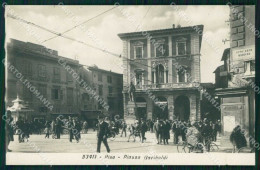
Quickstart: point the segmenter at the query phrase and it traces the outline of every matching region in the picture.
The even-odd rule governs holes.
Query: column
[[[168,74],[168,83],[173,83],[173,71],[172,68],[173,70],[172,60],[171,58],[169,61]]]
[[[127,54],[126,58],[128,59],[127,62],[127,68],[128,80],[127,84],[129,85],[131,81],[131,73],[130,62],[129,58],[130,60],[130,41],[127,41]]]
[[[143,88],[144,84],[144,73],[142,73],[142,87],[140,88]]]
[[[187,81],[187,74],[185,69],[184,73],[184,77],[186,83]]]
[[[149,98],[145,101],[147,101],[147,119],[152,119],[152,115],[153,105],[153,101]]]
[[[147,59],[148,69],[148,73],[147,78],[148,76],[148,82],[146,83],[151,84],[152,84],[151,80],[152,82],[151,73],[152,73],[151,62],[149,59],[151,58],[151,45],[149,37],[147,40]]]
[[[179,83],[179,76],[177,70],[176,71],[177,75],[176,73],[176,83]]]
[[[196,98],[196,97],[193,93],[190,97],[189,95],[190,105],[190,121],[195,121],[196,119],[196,110],[197,106],[196,103],[197,105]]]
[[[135,85],[137,85],[137,74],[135,74]]]
[[[123,99],[124,113],[124,117],[125,119],[127,114],[128,116],[127,102],[128,104],[128,94],[127,93],[123,93]]]
[[[164,83],[166,83],[166,70],[164,70]]]
[[[169,56],[172,56],[172,40],[171,36],[168,36],[168,46],[169,52]]]
[[[197,121],[201,120],[201,115],[200,102],[200,93],[199,96],[196,97],[197,103],[196,115],[196,119]]]
[[[169,96],[167,102],[168,100],[168,118],[171,120],[175,119],[174,118],[173,114],[174,110],[173,111],[174,107],[173,108],[174,104],[174,100],[173,96]]]
[[[154,71],[154,84],[156,84],[156,71]]]

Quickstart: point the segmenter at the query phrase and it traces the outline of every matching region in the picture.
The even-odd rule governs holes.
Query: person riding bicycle
[[[198,143],[202,142],[200,140],[200,133],[198,129],[196,128],[195,123],[196,122],[191,122],[191,126],[187,129],[186,137],[187,143],[193,147],[195,147]]]
[[[210,149],[210,145],[212,134],[212,128],[209,123],[209,122],[205,117],[201,132],[203,138],[203,142],[206,147],[206,148],[209,153]]]

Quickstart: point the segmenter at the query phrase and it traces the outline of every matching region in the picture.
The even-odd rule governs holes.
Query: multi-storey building
[[[96,97],[91,97],[86,90],[83,89],[81,90],[82,98],[81,108],[84,112],[86,118],[96,119],[97,117],[97,111],[99,111],[113,119],[116,114],[122,117],[123,117],[123,103],[122,99],[123,99],[122,95],[123,85],[123,76],[124,75],[113,72],[101,69],[96,66],[89,66],[87,69],[83,68],[82,72],[84,75],[87,82],[90,82],[89,86],[95,91],[97,96],[99,96],[102,100],[99,101],[94,98]]]
[[[124,70],[123,76],[124,84],[123,96],[124,100],[124,112],[125,116],[132,114],[129,100],[128,87],[132,81],[135,86],[135,103],[136,107],[135,116],[147,119],[164,118],[184,120],[193,120],[200,119],[200,94],[195,84],[200,82],[200,53],[203,29],[203,25],[184,27],[178,26],[176,29],[173,24],[173,28],[139,32],[125,33],[119,34],[119,36],[123,42],[123,56],[122,54]]]
[[[255,74],[255,40],[254,29],[255,23],[255,6],[230,6],[230,49],[228,49],[228,53],[225,55],[223,54],[224,67],[226,67],[222,69],[226,72],[228,82],[220,80],[222,82],[215,82],[218,84],[225,83],[225,86],[220,86],[219,89],[216,89],[216,94],[220,100],[221,108],[221,116],[223,124],[222,129],[223,134],[228,138],[231,132],[236,125],[240,125],[246,132],[246,136],[254,137],[255,128],[255,94],[254,90]]]
[[[79,90],[78,85],[73,79],[71,74],[62,67],[58,62],[61,59],[77,72],[80,66],[78,61],[59,56],[57,51],[52,50],[40,45],[11,39],[9,43],[7,43],[7,61],[12,65],[24,76],[23,80],[28,79],[27,83],[22,83],[9,68],[7,69],[6,88],[6,107],[12,106],[12,101],[19,97],[32,111],[30,115],[25,115],[29,119],[33,119],[37,118],[42,119],[51,118],[53,116],[61,114],[69,114],[74,115],[79,113],[79,107],[78,94]],[[48,109],[44,103],[34,94],[30,90],[28,83],[34,86],[38,93],[48,100],[53,107],[53,109]]]

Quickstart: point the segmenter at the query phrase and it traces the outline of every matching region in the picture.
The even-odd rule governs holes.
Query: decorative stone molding
[[[168,69],[168,60],[155,60],[157,61],[152,61],[152,67],[154,71],[155,69],[155,67],[161,64],[162,65],[163,65],[165,70],[167,71]]]
[[[145,44],[141,41],[136,41],[138,42],[134,42],[133,45],[136,46],[143,46]]]

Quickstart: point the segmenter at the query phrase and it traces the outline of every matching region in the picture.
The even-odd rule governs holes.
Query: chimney
[[[175,28],[175,24],[173,24],[172,27]]]

